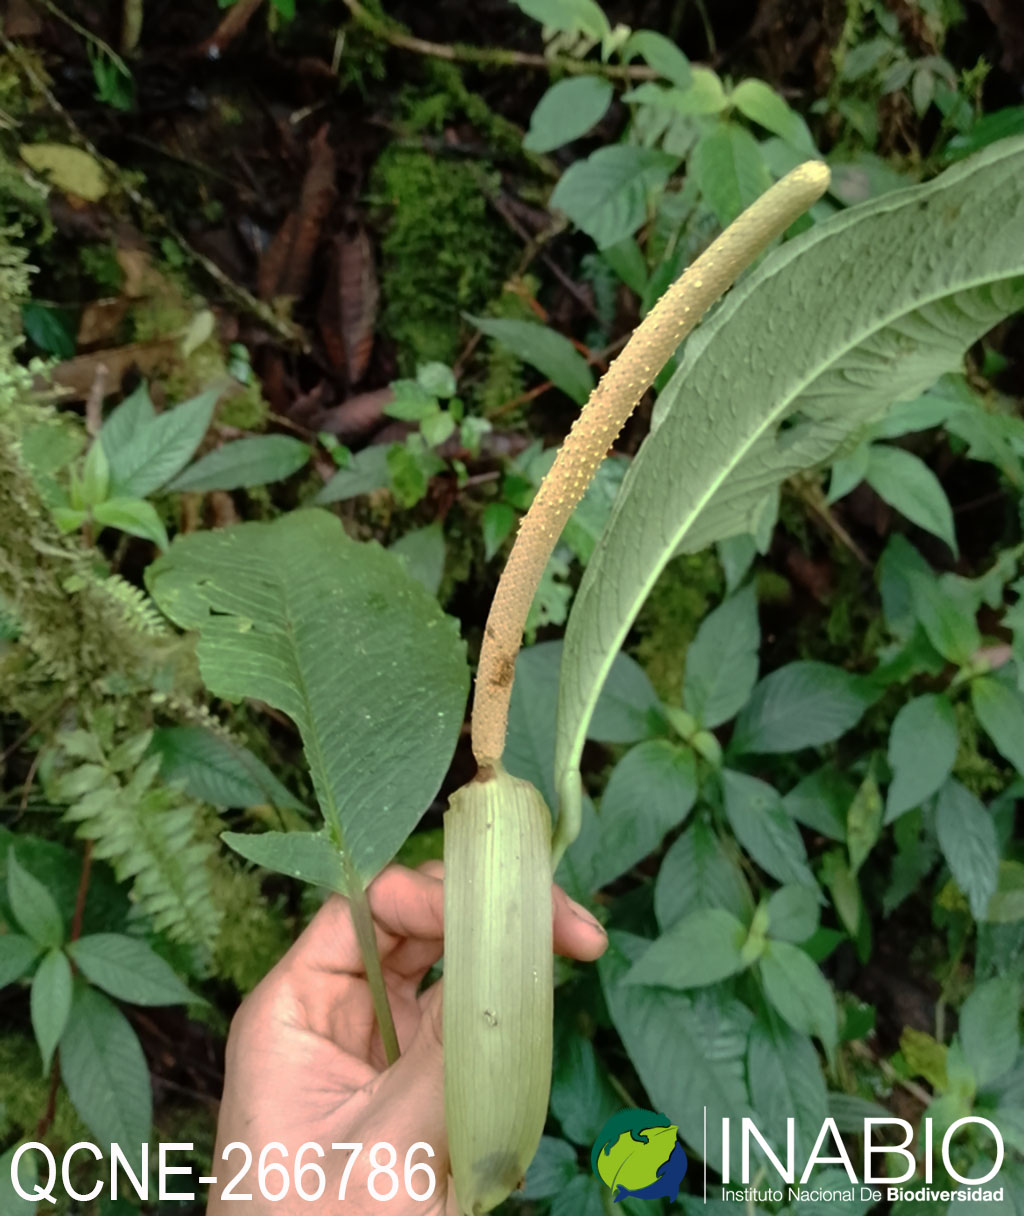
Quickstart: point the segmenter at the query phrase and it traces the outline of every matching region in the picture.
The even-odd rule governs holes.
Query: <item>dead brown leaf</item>
[[[323,225],[334,202],[336,158],[328,140],[328,127],[325,123],[310,142],[310,156],[297,207],[287,218],[272,241],[261,262],[258,279],[259,296],[265,300],[280,298],[295,300],[303,296],[308,285],[313,258],[320,239]]]
[[[148,378],[173,367],[180,357],[176,339],[170,338],[130,344],[78,356],[57,365],[48,375],[49,382],[65,390],[63,399],[77,401],[87,399],[101,367],[106,369],[106,381],[109,391],[114,391],[129,371],[134,370]]]
[[[347,443],[365,435],[381,422],[384,407],[394,399],[393,390],[389,387],[356,395],[337,405],[321,411],[311,425],[312,429],[329,432]]]
[[[366,232],[360,228],[352,236],[338,235],[331,241],[330,268],[318,312],[318,323],[328,355],[336,370],[346,370],[349,384],[357,384],[365,374],[372,352],[374,332],[379,302],[379,286],[374,262],[372,245]]]
[[[111,343],[116,337],[128,310],[128,301],[126,297],[117,297],[88,302],[83,309],[79,324],[77,336],[77,348],[81,350],[93,346]]]

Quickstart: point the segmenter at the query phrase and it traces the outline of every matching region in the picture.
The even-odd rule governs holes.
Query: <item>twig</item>
[[[873,565],[860,547],[836,518],[817,483],[811,484],[794,478],[799,497],[822,521],[834,535],[853,555],[863,568],[873,570]]]
[[[60,711],[68,701],[64,698],[54,703],[46,710],[17,737],[0,755],[0,764],[5,761],[18,750],[21,745],[56,713]]]
[[[887,1081],[900,1086],[904,1089],[926,1108],[933,1102],[933,1095],[917,1083],[902,1077],[887,1060],[873,1052],[867,1044],[859,1041],[854,1041],[849,1044],[855,1054],[877,1066]]]
[[[31,790],[34,780],[43,752],[41,750],[36,752],[32,760],[24,785],[19,806],[19,815],[26,811]]]
[[[93,840],[87,840],[84,847],[82,865],[70,932],[70,941],[75,941],[80,937],[83,925],[84,911],[91,873],[91,869],[93,853]]]
[[[561,56],[550,57],[502,48],[475,47],[463,44],[440,44],[405,34],[368,12],[358,0],[343,0],[354,19],[366,29],[391,45],[418,54],[448,61],[474,64],[482,66],[523,67],[548,71],[558,70],[570,75],[599,75],[623,81],[640,81],[658,79],[658,72],[645,65],[616,65]]]
[[[191,246],[174,224],[164,216],[153,202],[140,193],[116,163],[101,154],[22,53],[20,48],[0,31],[0,43],[66,126],[73,142],[100,163],[122,191],[149,221],[176,241],[186,256],[205,271],[238,306],[257,318],[272,331],[283,344],[306,351],[310,342],[300,327],[276,314],[272,308],[235,282],[209,258]]]
[[[123,59],[108,43],[63,11],[51,0],[32,0],[58,20],[64,23],[86,41],[108,57],[111,61],[124,76],[131,77],[131,72]]]

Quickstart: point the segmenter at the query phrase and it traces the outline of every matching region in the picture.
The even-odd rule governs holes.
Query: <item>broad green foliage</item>
[[[231,698],[256,697],[290,715],[300,730],[319,804],[336,847],[342,852],[348,882],[365,886],[395,854],[440,786],[460,724],[467,690],[467,669],[455,631],[425,589],[406,574],[398,560],[375,546],[349,541],[337,519],[322,511],[301,511],[269,524],[245,524],[229,530],[179,538],[168,555],[149,568],[146,582],[159,605],[182,627],[199,630],[198,657],[206,685],[217,695]]]
[[[784,477],[826,461],[895,399],[914,397],[959,362],[967,345],[1024,302],[1024,212],[1013,179],[1024,167],[1024,142],[1008,140],[932,182],[840,215],[773,254],[688,342],[683,363],[659,401],[657,425],[632,466],[599,547],[586,570],[568,626],[560,701],[557,772],[559,788],[570,786],[597,691],[643,600],[674,551],[692,550],[755,527]]]

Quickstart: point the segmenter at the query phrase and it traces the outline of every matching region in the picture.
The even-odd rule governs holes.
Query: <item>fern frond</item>
[[[112,601],[119,610],[123,623],[148,636],[166,636],[169,632],[167,622],[148,595],[144,591],[117,574],[112,574],[98,581],[97,586],[101,593]]]
[[[173,787],[158,783],[159,756],[146,756],[129,775],[117,773],[117,751],[131,760],[148,745],[148,731],[104,757],[104,763],[86,763],[63,773],[56,783],[55,794],[73,799],[63,817],[77,826],[77,836],[94,841],[94,855],[111,863],[118,880],[132,882],[132,898],[158,930],[183,943],[199,947],[208,954],[213,950],[224,914],[213,894],[213,863],[217,852],[205,809]]]

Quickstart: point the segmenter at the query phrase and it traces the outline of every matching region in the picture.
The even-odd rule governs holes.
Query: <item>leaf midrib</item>
[[[556,785],[560,793],[564,777],[579,766],[587,725],[593,713],[601,687],[638,611],[686,533],[724,483],[761,438],[827,369],[868,340],[903,318],[949,297],[1018,278],[1024,273],[1019,269],[1012,273],[979,276],[969,282],[916,299],[913,307],[893,311],[880,323],[861,332],[857,339],[848,343],[817,371],[800,381],[794,391],[786,395],[780,408],[767,415],[763,424],[757,428],[690,513],[685,524],[675,531],[673,544],[665,546],[666,559],[654,565],[650,574],[642,582],[637,594],[630,599],[628,612],[623,616],[624,625],[616,629],[615,637],[605,648],[605,654],[593,680],[576,727],[569,743],[569,752],[564,764],[556,764]],[[556,755],[558,746],[558,731],[556,725]],[[603,535],[608,535],[611,519]],[[700,358],[707,346],[697,354]]]

